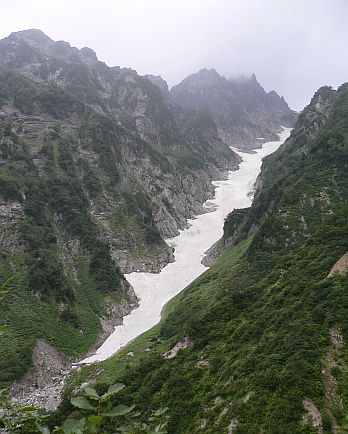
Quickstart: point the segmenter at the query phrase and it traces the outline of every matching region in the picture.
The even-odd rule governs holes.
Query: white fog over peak
[[[110,66],[117,65],[134,68],[141,74],[161,75],[168,83],[170,87],[178,83],[186,76],[203,68],[214,68],[222,75],[228,78],[255,74],[266,91],[274,89],[286,99],[292,109],[300,110],[305,106],[316,89],[325,84],[335,87],[348,79],[348,58],[344,55],[348,40],[348,28],[346,24],[348,13],[348,3],[344,0],[287,0],[280,2],[276,0],[265,0],[261,2],[254,0],[141,0],[101,0],[97,2],[89,0],[81,1],[53,0],[49,2],[42,0],[16,0],[2,3],[0,37],[4,38],[14,31],[32,28],[39,28],[55,40],[64,40],[79,48],[90,47],[96,52],[99,58]]]

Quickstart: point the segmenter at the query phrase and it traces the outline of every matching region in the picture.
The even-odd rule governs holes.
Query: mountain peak
[[[11,39],[22,39],[36,43],[42,45],[50,45],[54,43],[54,41],[50,38],[42,31],[38,29],[26,29],[28,30],[23,30],[16,32],[12,32],[9,37]]]
[[[198,71],[194,73],[191,74],[185,78],[183,80],[179,85],[172,87],[176,88],[182,84],[195,83],[215,83],[221,80],[225,80],[218,73],[214,68],[203,68]]]
[[[261,146],[258,137],[262,137],[266,140],[277,140],[276,133],[280,130],[282,125],[292,126],[296,116],[289,108],[285,101],[281,99],[275,91],[267,94],[257,80],[255,74],[241,76],[228,79],[218,74],[216,70],[204,68],[186,78],[178,85],[173,87],[170,92],[171,98],[186,110],[205,110],[210,113],[217,126],[220,136],[224,142],[232,146],[251,148]]]
[[[98,61],[97,55],[96,54],[94,50],[88,47],[84,47],[80,49],[80,53],[84,56],[83,57],[94,61]]]
[[[17,46],[25,45],[26,60],[27,64],[31,55],[32,64],[38,64],[42,59],[42,55],[50,57],[50,58],[57,57],[69,62],[71,61],[79,63],[92,64],[98,62],[97,54],[90,48],[86,47],[80,49],[71,46],[68,42],[62,40],[56,41],[47,36],[45,33],[37,29],[29,29],[11,33],[9,37],[4,39],[6,48],[6,50],[11,50],[15,49],[7,46],[6,41],[13,43]],[[19,63],[23,60],[21,54],[19,54]],[[28,46],[34,50],[28,50]],[[32,75],[30,78],[34,78]]]
[[[206,76],[210,78],[221,78],[221,77],[218,73],[215,68],[209,68],[211,69],[205,68],[204,68],[200,70],[195,74],[202,76]],[[195,75],[194,73],[193,75]]]
[[[250,77],[250,81],[258,82],[257,81],[256,74],[254,73],[252,73]]]

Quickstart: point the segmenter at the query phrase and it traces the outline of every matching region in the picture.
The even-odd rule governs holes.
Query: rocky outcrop
[[[20,238],[20,234],[18,229],[16,225],[23,217],[23,208],[21,203],[16,201],[8,201],[0,199],[0,247],[3,252],[8,252],[12,254],[17,253],[23,250],[24,246]]]
[[[343,275],[347,273],[348,269],[348,252],[347,252],[336,262],[330,271],[328,277],[332,277],[336,275]]]
[[[322,418],[321,414],[318,409],[315,405],[311,400],[307,398],[303,400],[303,405],[306,411],[306,413],[303,417],[303,422],[305,425],[309,425],[313,427],[318,433],[319,434],[323,434],[323,429]]]
[[[336,94],[331,88],[327,86],[323,86],[315,93],[310,103],[301,114],[299,119],[299,123],[302,128],[310,137],[314,137],[318,130],[324,126],[330,115],[333,104],[336,98]]]
[[[147,78],[160,89],[161,92],[163,97],[166,101],[169,101],[170,97],[170,95],[168,85],[166,81],[160,76],[158,74],[158,76],[150,74],[147,74],[145,77]]]
[[[235,433],[238,426],[238,420],[236,419],[232,419],[230,422],[229,426],[228,427],[228,434],[233,434]]]
[[[197,367],[202,368],[206,368],[210,366],[210,364],[209,360],[205,359],[203,360],[199,360],[197,363]]]
[[[212,266],[219,257],[231,247],[237,243],[241,239],[244,234],[244,228],[243,223],[247,216],[250,208],[244,208],[242,209],[236,209],[231,212],[226,218],[224,224],[223,233],[223,237],[219,240],[206,252],[202,260],[202,264],[208,267]]]
[[[104,303],[106,310],[105,314],[100,318],[103,331],[98,341],[95,346],[97,349],[113,331],[115,327],[123,323],[123,318],[131,312],[135,308],[138,306],[138,300],[132,288],[126,288],[127,292],[127,300],[125,300],[120,303],[115,303],[111,298],[107,298]],[[94,349],[90,351],[90,355],[94,353]],[[88,353],[87,355],[84,357],[88,357]]]
[[[335,434],[340,432],[340,422],[337,417],[337,410],[343,412],[343,400],[342,393],[338,385],[338,375],[345,369],[346,363],[343,356],[344,342],[341,328],[336,327],[329,328],[330,344],[322,360],[322,364],[323,368],[322,371],[325,393],[325,403],[324,410],[331,423],[331,431]]]
[[[184,338],[175,344],[175,346],[170,350],[164,354],[164,357],[167,359],[171,359],[175,358],[180,350],[186,349],[192,346],[192,342],[188,337],[184,337]]]

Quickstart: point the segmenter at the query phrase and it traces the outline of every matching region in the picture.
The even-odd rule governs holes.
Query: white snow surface
[[[214,199],[206,201],[205,207],[212,211],[199,215],[195,218],[188,221],[189,228],[181,231],[179,235],[165,241],[171,246],[175,248],[175,262],[167,264],[159,273],[133,272],[124,276],[132,286],[139,300],[139,307],[135,309],[128,315],[124,317],[122,325],[115,327],[114,331],[98,349],[95,354],[79,362],[85,364],[106,360],[132,340],[149,329],[160,321],[162,308],[167,302],[207,269],[201,262],[205,252],[223,235],[223,227],[224,219],[234,208],[243,208],[251,206],[253,187],[261,168],[262,158],[276,150],[290,134],[291,129],[284,128],[279,141],[264,143],[261,149],[256,149],[254,153],[245,153],[234,149],[243,159],[238,170],[229,172],[227,180],[212,182],[216,187]]]

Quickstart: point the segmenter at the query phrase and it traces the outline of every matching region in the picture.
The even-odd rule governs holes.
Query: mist
[[[12,32],[36,27],[55,40],[64,40],[79,48],[87,46],[95,50],[99,59],[111,66],[133,67],[141,74],[149,73],[163,76],[171,87],[178,83],[186,76],[204,67],[213,68],[226,77],[236,77],[255,73],[260,84],[268,91],[274,89],[284,97],[292,109],[301,110],[309,101],[315,90],[323,85],[337,86],[348,80],[348,57],[346,53],[348,40],[348,2],[344,0],[286,0],[281,2],[274,0],[165,0],[129,0],[71,1],[16,0],[2,4],[0,37],[4,38]]]

